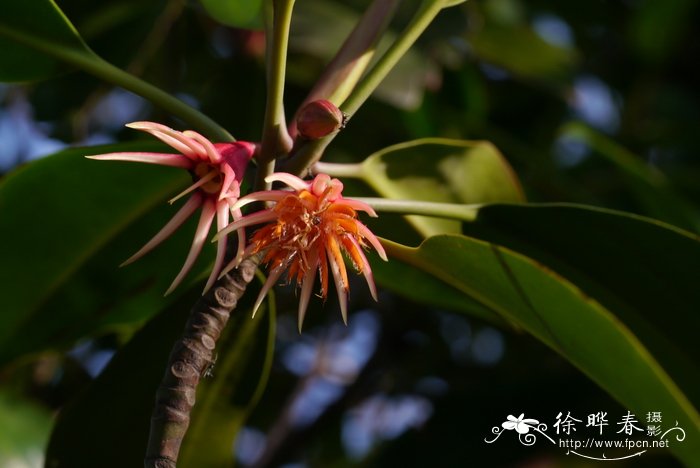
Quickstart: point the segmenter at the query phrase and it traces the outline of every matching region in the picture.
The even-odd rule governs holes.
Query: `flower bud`
[[[327,100],[317,100],[308,103],[301,108],[296,121],[297,129],[301,136],[308,139],[319,139],[344,128],[346,116],[333,103]]]

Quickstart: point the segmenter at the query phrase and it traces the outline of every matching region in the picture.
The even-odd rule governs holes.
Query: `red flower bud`
[[[301,108],[296,121],[298,131],[301,136],[308,139],[319,139],[344,128],[346,117],[333,103],[327,100],[317,100],[306,104]]]

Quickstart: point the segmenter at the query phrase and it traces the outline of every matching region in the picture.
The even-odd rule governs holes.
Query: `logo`
[[[674,426],[664,429],[662,425],[663,418],[661,412],[647,412],[645,424],[640,423],[630,411],[613,424],[609,421],[607,412],[600,411],[588,414],[585,421],[576,417],[567,410],[566,415],[560,411],[551,427],[536,419],[526,418],[523,412],[517,418],[510,414],[501,425],[492,427],[491,432],[493,436],[490,440],[488,436],[483,440],[489,444],[496,442],[502,434],[512,432],[517,435],[519,442],[525,446],[532,446],[540,440],[566,450],[566,455],[572,455],[592,460],[607,461],[621,460],[640,456],[651,448],[668,448],[671,442],[683,442],[686,436],[685,431],[676,421]],[[622,456],[609,457],[604,454],[606,450],[624,451],[633,452]]]

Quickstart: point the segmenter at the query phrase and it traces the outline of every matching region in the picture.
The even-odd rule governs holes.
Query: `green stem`
[[[362,163],[347,164],[335,163],[327,163],[318,161],[309,170],[314,174],[324,173],[334,177],[359,178],[364,178],[364,167]]]
[[[322,74],[299,108],[303,107],[306,103],[320,99],[326,99],[337,105],[342,104],[360,79],[370,62],[376,50],[376,45],[389,23],[398,4],[398,0],[374,0],[372,4],[368,7],[332,60],[327,65]],[[289,126],[293,137],[296,133],[296,126],[293,119]]]
[[[403,56],[448,2],[444,0],[424,0],[410,23],[393,44],[356,87],[342,106],[343,111],[352,116],[373,92],[390,71]]]
[[[6,27],[0,27],[0,33],[20,43],[63,61],[108,82],[121,87],[145,98],[166,111],[180,118],[209,137],[217,141],[236,141],[233,137],[224,129],[210,118],[171,95],[152,85],[126,72],[104,60],[89,49],[86,45],[84,50],[68,47]]]
[[[355,197],[353,199],[366,203],[377,211],[410,215],[419,215],[459,220],[469,222],[476,220],[481,204],[457,204],[432,202],[409,200],[395,200],[383,198]]]
[[[367,99],[396,64],[444,7],[449,6],[455,2],[448,0],[424,0],[414,16],[411,22],[381,58],[371,69],[353,90],[341,106],[342,110],[351,117]],[[293,158],[286,163],[285,170],[298,175],[303,175],[311,165],[320,159],[326,148],[337,134],[335,133],[321,139],[310,142],[298,148],[293,155]]]
[[[266,57],[267,73],[267,95],[260,154],[258,158],[259,163],[257,180],[255,188],[259,190],[268,188],[263,179],[272,171],[274,166],[269,163],[278,157],[289,152],[293,143],[287,131],[283,101],[289,32],[293,8],[295,0],[273,0],[273,16],[271,28],[268,28],[269,43]]]

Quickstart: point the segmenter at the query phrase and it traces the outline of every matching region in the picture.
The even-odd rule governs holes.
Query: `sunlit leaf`
[[[599,208],[557,204],[552,205],[486,206],[477,211],[477,218],[463,225],[465,234],[510,248],[537,260],[573,282],[586,294],[607,307],[633,332],[693,401],[700,401],[700,384],[695,377],[699,372],[700,352],[697,346],[696,330],[700,329],[700,289],[696,286],[697,267],[700,263],[700,238],[655,220]]]
[[[361,178],[380,194],[387,198],[452,203],[472,204],[525,201],[518,179],[510,166],[497,149],[488,142],[436,139],[417,140],[389,147],[370,156],[361,165]],[[417,230],[426,236],[442,233],[460,233],[459,221],[411,216],[409,220]]]
[[[576,286],[537,262],[506,248],[467,237],[455,235],[440,235],[428,239],[418,248],[406,247],[387,241],[385,246],[391,259],[423,270],[517,324],[566,358],[637,415],[646,414],[650,408],[657,408],[671,421],[675,421],[687,431],[688,441],[700,437],[700,418],[688,399],[634,334],[609,310],[585,294]],[[690,464],[700,458],[700,445],[677,443],[670,445],[670,449],[682,460]]]

